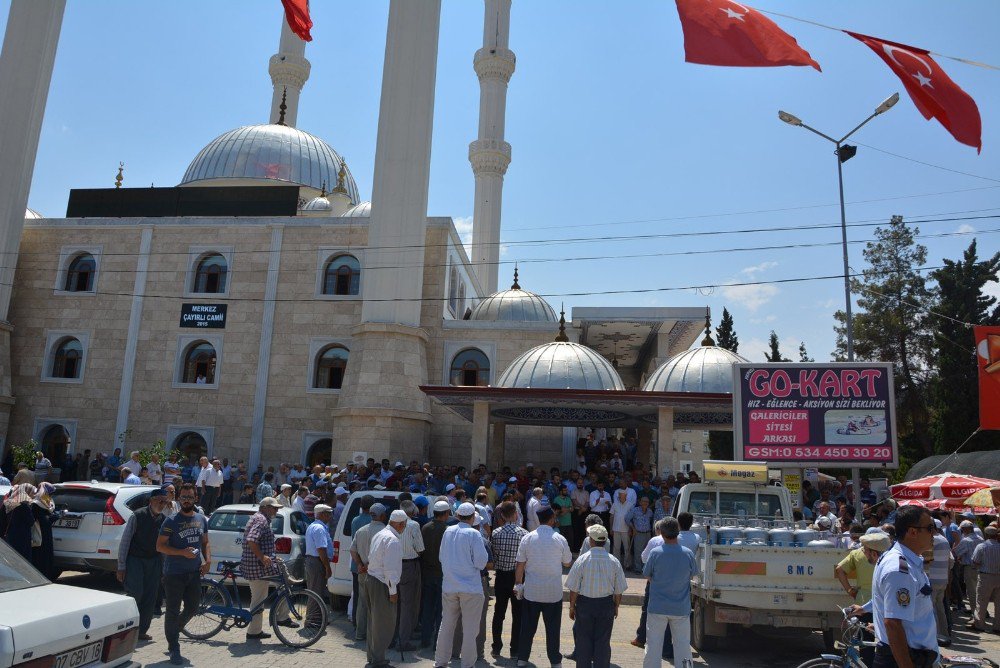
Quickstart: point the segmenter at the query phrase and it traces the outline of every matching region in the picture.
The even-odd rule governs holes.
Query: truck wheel
[[[716,638],[707,634],[707,616],[709,612],[707,604],[701,599],[697,599],[695,605],[693,612],[692,629],[692,645],[700,652],[714,649]]]
[[[828,628],[822,631],[824,647],[829,652],[836,652],[835,642],[838,640],[838,629]]]

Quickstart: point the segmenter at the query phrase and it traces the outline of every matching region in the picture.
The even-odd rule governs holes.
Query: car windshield
[[[51,583],[27,561],[4,541],[0,541],[0,592],[14,591],[49,584]]]
[[[246,525],[255,513],[250,511],[217,511],[211,515],[209,522],[209,530],[220,531],[238,532],[242,533]],[[274,534],[279,535],[283,534],[284,522],[284,518],[279,513],[271,520],[271,529]]]
[[[352,522],[361,512],[360,504],[361,496],[353,499],[344,514],[343,527],[343,534],[347,536],[352,536]],[[378,503],[386,506],[388,514],[399,507],[399,501],[397,496],[381,496],[373,495]]]

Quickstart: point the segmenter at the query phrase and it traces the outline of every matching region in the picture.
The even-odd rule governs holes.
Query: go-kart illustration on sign
[[[819,463],[865,468],[898,467],[892,366],[888,363],[769,363],[761,364],[745,363],[734,365],[734,439],[736,459],[766,461],[769,466],[800,466]]]

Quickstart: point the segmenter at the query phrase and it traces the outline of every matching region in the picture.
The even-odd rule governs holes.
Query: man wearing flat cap
[[[408,518],[405,512],[397,509],[390,514],[388,526],[377,533],[372,540],[369,555],[366,585],[366,598],[368,605],[368,624],[367,637],[368,665],[372,668],[389,665],[385,655],[395,633],[397,616],[398,587],[402,574],[402,546],[400,537],[406,526]]]
[[[386,506],[380,503],[373,503],[369,508],[370,522],[353,531],[353,538],[350,550],[353,563],[357,565],[359,597],[355,602],[354,614],[356,621],[355,640],[366,640],[369,626],[369,614],[367,598],[367,572],[372,540],[386,525],[388,514]]]
[[[435,666],[448,666],[452,657],[455,629],[460,618],[462,623],[463,639],[461,650],[461,664],[463,668],[473,667],[477,660],[477,637],[473,630],[478,629],[485,601],[481,573],[488,561],[488,555],[483,537],[474,526],[477,514],[474,504],[464,502],[456,510],[457,523],[447,528],[442,536],[440,558],[443,573],[442,596],[442,618],[435,653]]]
[[[162,558],[155,548],[160,528],[165,517],[162,513],[167,501],[166,493],[159,488],[151,493],[148,505],[135,511],[129,518],[125,526],[120,543],[118,558],[117,578],[124,586],[126,593],[133,597],[136,601],[139,612],[139,640],[146,641],[153,640],[148,631],[162,573]]]
[[[575,562],[569,572],[566,585],[570,592],[570,619],[574,620],[575,659],[578,665],[596,668],[609,668],[611,658],[611,638],[614,620],[617,616],[622,594],[627,587],[624,571],[619,560],[607,552],[608,532],[602,525],[594,525],[588,528],[588,536],[592,542],[592,548]]]
[[[867,622],[871,620],[871,616],[862,606],[871,600],[872,592],[872,582],[875,566],[882,553],[889,549],[892,541],[887,534],[876,529],[871,529],[860,537],[861,547],[852,551],[840,562],[835,567],[834,574],[848,595],[854,600],[857,607],[853,609],[853,615]],[[874,648],[864,647],[861,651],[862,660],[870,667],[874,662]],[[856,585],[850,585],[848,577],[855,579]],[[865,632],[865,640],[870,640],[874,637]]]
[[[326,599],[327,583],[332,574],[330,563],[333,545],[328,526],[334,510],[329,506],[324,504],[317,504],[314,509],[315,520],[307,527],[305,538],[305,553],[304,564],[306,587],[318,595],[322,601]],[[309,623],[318,624],[321,617],[319,610],[310,610]]]
[[[252,516],[245,527],[241,563],[242,576],[247,580],[251,594],[250,609],[254,608],[266,598],[271,581],[266,579],[278,575],[279,566],[275,553],[275,537],[271,527],[271,522],[281,505],[274,497],[269,496],[260,500],[258,512]],[[257,640],[271,638],[270,634],[262,631],[263,611],[254,616],[247,628],[247,640]],[[283,613],[279,612],[280,619],[275,623],[282,626],[297,627],[296,623],[288,619],[287,606]]]

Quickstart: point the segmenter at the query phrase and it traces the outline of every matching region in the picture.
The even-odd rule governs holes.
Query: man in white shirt
[[[623,489],[616,489],[615,498],[610,510],[612,542],[611,554],[616,557],[626,570],[631,567],[629,526],[627,520],[633,505],[628,501],[627,490]]]
[[[517,551],[515,571],[515,590],[519,598],[523,598],[520,637],[518,645],[518,666],[527,666],[533,639],[537,631],[539,616],[542,616],[545,628],[547,657],[553,666],[561,665],[562,656],[559,650],[563,592],[562,579],[562,568],[569,567],[572,560],[572,555],[565,537],[555,531],[556,517],[551,508],[544,508],[537,512],[540,526],[521,540]]]
[[[529,532],[537,529],[540,523],[536,512],[541,508],[541,501],[544,491],[542,487],[537,487],[532,490],[532,496],[528,500],[526,506],[526,528]]]
[[[201,463],[204,464],[199,474],[196,485],[201,495],[201,504],[206,516],[212,513],[217,506],[223,482],[223,474],[221,468],[221,463],[216,458],[210,466],[206,457],[201,457]]]
[[[372,538],[367,568],[366,589],[365,593],[368,609],[367,653],[369,666],[387,666],[386,652],[394,635],[397,617],[398,586],[402,573],[402,545],[400,539],[401,533],[405,530],[408,519],[406,513],[401,510],[394,510],[389,516],[389,525],[380,531]]]
[[[609,526],[610,522],[610,517],[609,513],[612,502],[612,497],[605,489],[605,484],[600,479],[597,483],[597,489],[590,493],[590,511],[601,517],[602,522],[605,527]]]
[[[142,466],[139,460],[140,455],[139,451],[132,451],[130,454],[130,459],[121,466],[129,469],[131,473],[138,477],[140,474]]]
[[[450,664],[453,652],[454,636],[457,623],[461,619],[463,629],[461,655],[462,668],[469,668],[475,665],[477,660],[477,637],[473,630],[478,628],[485,600],[480,573],[487,563],[488,557],[485,542],[474,526],[476,511],[472,503],[462,503],[456,511],[458,523],[447,528],[442,535],[439,555],[443,574],[442,589],[442,616],[435,654],[435,666],[446,666]]]
[[[149,476],[151,482],[156,485],[161,485],[163,481],[163,472],[159,462],[159,456],[155,454],[152,454],[149,462],[146,467],[148,476]]]

